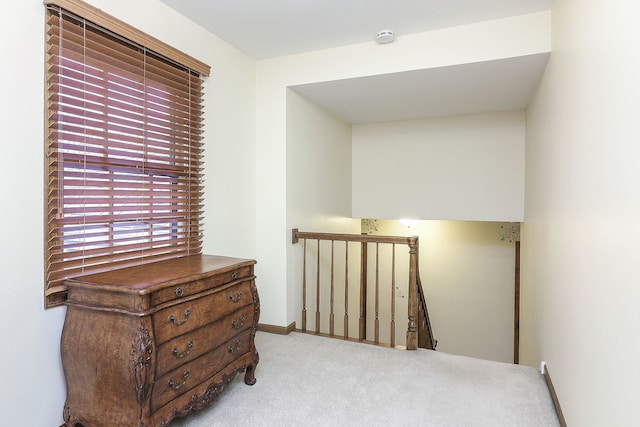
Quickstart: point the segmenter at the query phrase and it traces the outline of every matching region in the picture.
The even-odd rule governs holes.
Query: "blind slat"
[[[97,248],[93,249],[81,248],[71,251],[66,247],[64,252],[53,253],[49,260],[53,270],[59,270],[63,264],[65,269],[81,266],[93,263],[99,259],[101,263],[106,259],[113,259],[113,255],[119,255],[134,251],[145,251],[151,255],[153,251],[160,252],[168,248],[175,249],[182,246],[187,246],[192,242],[188,239],[184,238],[176,238],[172,236],[162,236],[162,238],[157,238],[148,240],[143,244],[136,242],[134,238],[115,240],[115,244],[110,244],[108,251],[103,248]],[[99,241],[94,243],[95,246],[104,245],[114,242],[101,242]]]
[[[134,254],[114,254],[92,259],[92,263],[87,263],[83,266],[60,270],[53,270],[49,272],[48,279],[52,282],[54,287],[62,285],[62,282],[68,277],[73,277],[121,268],[138,265],[151,262],[161,257],[168,259],[188,256],[193,251],[186,245],[178,245],[174,247],[169,247],[157,248],[146,255],[142,260]],[[197,242],[192,242],[193,246]]]
[[[88,99],[80,99],[71,95],[68,91],[63,91],[56,99],[52,100],[51,108],[56,110],[60,114],[72,117],[84,114],[93,120],[119,124],[127,126],[135,126],[144,121],[147,127],[154,129],[159,133],[179,135],[186,135],[194,121],[184,112],[180,114],[169,114],[158,111],[150,111],[147,104],[147,112],[152,114],[144,115],[143,101],[138,105],[110,97],[109,102],[87,104]]]
[[[70,104],[84,108],[89,111],[95,110],[102,111],[108,107],[113,112],[124,111],[135,117],[139,117],[140,114],[178,124],[183,123],[191,124],[201,120],[201,110],[193,110],[193,105],[189,104],[178,98],[176,103],[167,97],[159,98],[152,92],[143,93],[136,89],[126,90],[119,86],[108,85],[96,80],[79,81],[63,75],[58,76],[52,75],[50,79],[48,89],[55,97],[49,98],[50,102],[60,105]]]
[[[54,130],[48,134],[51,140],[48,147],[49,149],[60,150],[71,149],[78,144],[86,144],[94,146],[106,146],[128,150],[137,151],[144,149],[149,152],[168,153],[168,149],[175,157],[187,158],[197,161],[202,155],[202,150],[199,143],[197,145],[193,139],[180,138],[161,140],[148,138],[146,142],[141,138],[123,137],[120,135],[112,135],[101,132],[93,132],[97,135],[90,135],[84,132],[80,127],[75,134],[71,128],[69,132],[63,132],[62,129]]]
[[[101,233],[106,229],[110,227],[103,224],[91,224],[83,223],[85,224],[71,225],[66,225],[65,230],[67,233],[59,238],[51,239],[47,244],[49,248],[57,247],[64,244],[64,242],[70,239],[75,239],[75,236],[79,234],[92,238]],[[164,227],[170,224],[173,228],[175,221],[169,221],[162,219],[152,219],[154,220],[138,221],[133,221],[128,224],[158,227]],[[185,224],[180,228],[186,228]]]

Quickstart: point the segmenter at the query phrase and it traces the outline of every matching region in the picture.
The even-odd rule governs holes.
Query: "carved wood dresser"
[[[255,261],[210,255],[197,255],[81,277],[66,281],[68,288],[67,310],[61,341],[62,360],[67,388],[67,396],[63,415],[66,426],[105,427],[141,427],[166,426],[174,418],[205,407],[215,399],[238,372],[245,371],[244,382],[252,386],[255,382],[254,372],[259,358],[254,343],[260,308],[254,273]]]

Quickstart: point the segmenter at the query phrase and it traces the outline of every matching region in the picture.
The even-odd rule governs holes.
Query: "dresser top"
[[[68,287],[91,288],[100,288],[104,290],[144,294],[156,291],[163,288],[205,278],[212,275],[255,264],[255,260],[201,254],[174,259],[154,262],[138,266],[125,268],[68,279],[64,282]]]

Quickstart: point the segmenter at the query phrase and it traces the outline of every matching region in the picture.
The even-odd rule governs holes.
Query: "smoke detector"
[[[380,44],[385,44],[393,42],[395,38],[394,33],[392,30],[382,30],[377,33],[376,37],[376,41]]]

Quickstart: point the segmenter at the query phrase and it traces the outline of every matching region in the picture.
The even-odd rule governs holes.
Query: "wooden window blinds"
[[[78,0],[46,0],[46,73],[45,206],[45,307],[62,304],[66,297],[65,278],[200,253],[202,244],[203,188],[202,165],[202,76],[209,74],[209,67]]]

